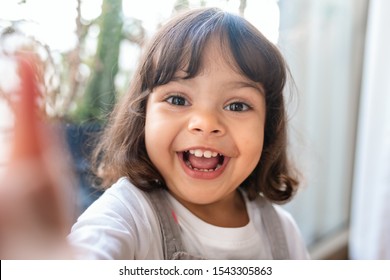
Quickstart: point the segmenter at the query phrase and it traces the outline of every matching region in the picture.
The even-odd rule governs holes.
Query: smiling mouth
[[[225,160],[225,156],[219,153],[214,152],[206,150],[204,151],[198,149],[194,150],[188,150],[182,152],[182,158],[186,166],[190,169],[195,171],[204,172],[214,172],[222,167]]]

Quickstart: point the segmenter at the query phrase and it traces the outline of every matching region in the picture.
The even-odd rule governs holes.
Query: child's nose
[[[209,110],[203,109],[205,110],[199,110],[194,112],[188,124],[188,128],[190,132],[195,134],[210,135],[220,136],[225,134],[226,129],[219,115],[213,110]]]

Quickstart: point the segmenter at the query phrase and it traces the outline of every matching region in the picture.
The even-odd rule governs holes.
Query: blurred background
[[[180,10],[204,6],[216,6],[245,17],[277,45],[287,59],[294,81],[290,81],[286,93],[289,111],[291,153],[303,175],[302,187],[294,200],[284,206],[296,219],[313,259],[390,259],[390,155],[390,31],[390,1],[383,0],[161,0],[1,0],[0,5],[0,174],[7,161],[12,135],[13,120],[12,107],[13,98],[12,91],[17,84],[16,65],[10,57],[18,51],[36,52],[42,63],[41,68],[44,78],[41,85],[46,93],[40,97],[39,107],[49,118],[63,123],[80,182],[80,212],[101,194],[92,187],[88,180],[88,162],[86,158],[91,148],[89,144],[94,132],[100,130],[116,99],[126,92],[144,45],[159,26]]]

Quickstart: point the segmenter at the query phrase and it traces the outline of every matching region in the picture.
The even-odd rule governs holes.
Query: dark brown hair
[[[94,154],[95,172],[101,179],[102,185],[107,187],[123,176],[127,176],[134,185],[144,190],[165,186],[164,180],[147,155],[144,134],[147,98],[153,88],[168,83],[178,70],[184,70],[189,78],[196,76],[201,69],[202,56],[204,48],[211,38],[217,38],[221,43],[221,51],[226,52],[233,69],[255,82],[263,85],[266,103],[266,118],[263,149],[260,161],[250,175],[240,186],[247,190],[250,200],[260,193],[274,202],[284,202],[291,198],[297,186],[297,180],[292,177],[287,158],[286,148],[287,144],[285,107],[283,93],[288,71],[286,64],[279,50],[245,19],[214,8],[189,11],[171,20],[155,35],[145,53],[135,74],[130,90],[117,104],[111,116]]]

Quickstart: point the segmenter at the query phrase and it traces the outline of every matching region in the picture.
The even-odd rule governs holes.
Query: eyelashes
[[[178,94],[173,95],[169,96],[168,97],[164,99],[164,101],[172,105],[177,106],[188,106],[191,104],[188,101],[185,97]]]
[[[243,102],[234,102],[225,106],[224,109],[229,111],[242,112],[247,111],[252,109],[253,108],[249,105]]]
[[[243,112],[248,111],[252,109],[252,106],[246,103],[247,102],[238,101],[234,101],[224,106],[223,109],[228,111],[239,112]],[[185,96],[178,94],[172,94],[174,95],[170,95],[164,99],[164,101],[171,105],[176,106],[190,106],[191,104],[187,99]]]

